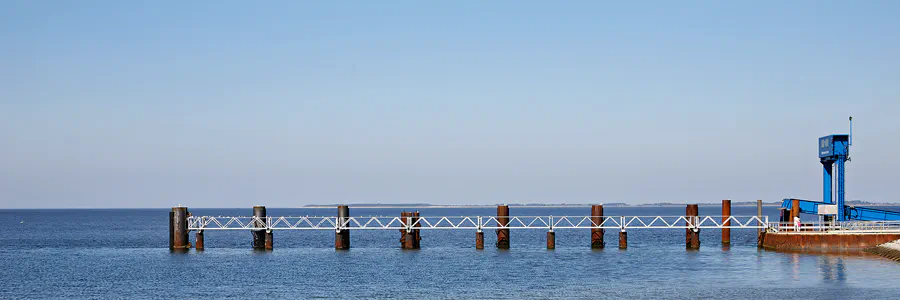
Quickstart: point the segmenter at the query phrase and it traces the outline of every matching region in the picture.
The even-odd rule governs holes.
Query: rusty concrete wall
[[[837,253],[842,252],[858,252],[881,244],[900,239],[900,234],[826,234],[804,233],[779,233],[767,232],[762,235],[762,240],[761,247],[767,249],[779,251],[788,251]]]

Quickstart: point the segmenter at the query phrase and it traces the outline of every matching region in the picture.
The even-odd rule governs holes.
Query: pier
[[[884,243],[900,240],[900,221],[832,221],[810,222],[801,223],[799,227],[794,222],[776,222],[770,223],[767,229],[760,237],[759,246],[766,249],[779,251],[800,252],[835,253],[848,252],[861,252]]]
[[[509,206],[499,205],[495,216],[428,216],[415,212],[402,212],[396,216],[351,216],[349,206],[338,206],[336,216],[267,216],[265,206],[253,206],[251,216],[192,216],[186,207],[173,207],[170,217],[170,249],[191,249],[187,232],[196,231],[196,249],[202,250],[206,231],[243,230],[252,232],[252,248],[257,249],[273,250],[274,231],[291,230],[329,230],[335,232],[335,250],[350,250],[350,231],[385,230],[396,230],[400,232],[400,249],[419,249],[423,231],[434,230],[470,230],[475,233],[475,249],[484,249],[484,230],[493,230],[497,236],[496,249],[510,249],[511,230],[546,230],[546,248],[555,249],[555,230],[590,229],[590,236],[585,238],[590,248],[601,249],[605,247],[604,231],[608,229],[619,232],[618,248],[627,249],[627,231],[632,230],[663,229],[686,230],[686,249],[696,249],[700,247],[700,229],[722,229],[722,244],[730,244],[730,229],[773,230],[767,216],[762,216],[760,210],[757,216],[730,216],[730,200],[723,200],[722,205],[723,216],[699,216],[697,204],[688,204],[684,216],[605,216],[602,205],[592,205],[588,216],[511,216]],[[761,207],[761,200],[756,204]]]

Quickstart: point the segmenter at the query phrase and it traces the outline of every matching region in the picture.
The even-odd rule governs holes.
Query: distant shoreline
[[[411,204],[407,205],[401,204],[346,204],[353,208],[377,209],[400,208],[494,208],[502,204],[480,205],[441,205],[419,204]],[[589,207],[593,204],[533,204],[529,205],[521,204],[507,204],[508,206],[516,208],[582,208]],[[682,207],[687,204],[644,204],[632,205],[620,203],[611,203],[609,204],[602,204],[606,207],[628,207],[632,208],[643,207]],[[900,206],[900,203],[880,203],[878,204],[847,204],[851,206],[877,207],[884,206]],[[318,209],[332,209],[340,204],[334,204],[332,205],[308,205],[295,208]],[[731,207],[756,207],[755,203],[751,204],[747,203],[733,203]],[[763,203],[762,206],[767,207],[779,207],[782,203]],[[721,206],[721,203],[696,203],[700,206]]]
[[[410,205],[389,205],[367,204],[351,204],[347,206],[354,208],[381,209],[394,208],[494,208],[499,205],[418,205],[414,204]],[[591,204],[565,205],[560,204],[558,205],[546,204],[548,205],[509,205],[507,206],[518,208],[580,208],[591,207]],[[683,207],[685,204],[631,205],[604,205],[604,207]],[[319,209],[333,209],[338,205],[309,205],[296,208]],[[733,204],[732,207],[755,207],[757,204]],[[700,203],[699,206],[719,206],[722,204],[708,203]],[[775,206],[780,206],[780,204],[768,203],[762,205],[768,207]],[[879,205],[882,206],[892,206],[890,205]]]
[[[439,209],[454,208],[464,209],[467,208],[495,208],[500,204],[478,205],[436,205],[417,203],[409,204],[346,204],[352,208],[377,209],[389,209],[393,208],[412,209],[420,209],[435,208]],[[0,208],[0,211],[27,210],[144,210],[167,209],[166,207],[141,207],[119,208],[78,207],[64,208],[45,208],[34,207],[30,208]],[[506,204],[513,208],[587,208],[593,204]],[[614,208],[625,207],[629,208],[652,207],[683,207],[688,203],[680,204],[637,204],[633,205],[621,203],[597,203],[603,205],[608,208]],[[325,205],[285,206],[267,206],[276,209],[282,208],[295,209],[334,209],[339,205],[344,204],[327,204]],[[900,203],[874,203],[870,204],[848,204],[848,206],[871,207],[900,207]],[[245,207],[219,207],[191,206],[191,208],[202,209],[241,209]],[[756,203],[732,203],[732,207],[755,207]],[[711,206],[720,207],[721,203],[697,203],[698,205],[707,207]],[[763,203],[763,207],[779,207],[781,203]]]

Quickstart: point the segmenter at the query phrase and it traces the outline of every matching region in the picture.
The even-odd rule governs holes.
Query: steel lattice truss
[[[332,216],[271,217],[203,216],[191,216],[188,220],[188,230],[337,230],[369,230],[384,229],[388,230],[433,229],[543,229],[547,230],[562,229],[586,229],[597,228],[626,230],[631,229],[679,229],[728,228],[760,229],[768,227],[768,216],[730,216],[725,220],[720,216],[606,216],[602,217],[580,216],[514,216],[500,218],[508,221],[503,225],[496,216],[422,216],[415,218],[388,216],[346,217],[341,220]],[[599,218],[599,223],[591,220],[595,218]]]

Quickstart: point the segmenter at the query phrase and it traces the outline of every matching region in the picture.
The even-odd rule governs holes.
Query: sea
[[[900,263],[873,255],[861,254],[830,255],[776,252],[758,249],[755,229],[731,229],[731,246],[722,247],[720,230],[705,229],[700,232],[702,244],[700,250],[686,250],[684,229],[633,229],[628,232],[628,249],[617,249],[618,231],[606,230],[606,249],[591,249],[588,229],[556,229],[556,249],[546,250],[545,230],[512,230],[510,250],[495,249],[496,234],[485,231],[485,249],[476,251],[474,230],[423,230],[420,250],[400,250],[398,230],[351,230],[351,250],[335,251],[333,231],[275,231],[273,251],[252,251],[250,231],[206,231],[204,251],[172,252],[168,249],[168,208],[164,209],[50,209],[0,210],[0,298],[5,299],[331,299],[664,299],[900,299]],[[401,211],[419,210],[422,216],[495,216],[496,208],[351,208],[351,216],[399,216]],[[589,216],[590,207],[510,207],[512,216]],[[606,216],[629,216],[684,215],[684,207],[630,207],[605,207]],[[268,208],[268,216],[336,216],[336,208]],[[253,215],[249,208],[190,208],[192,215]],[[734,206],[732,215],[756,215],[756,206]],[[721,215],[719,205],[700,206],[700,215]],[[775,221],[777,207],[765,206],[763,212]]]

